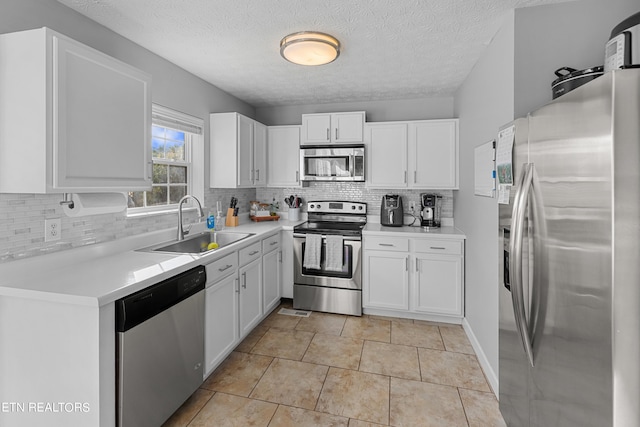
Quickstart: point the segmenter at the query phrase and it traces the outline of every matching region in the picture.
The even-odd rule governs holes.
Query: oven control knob
[[[314,204],[312,204],[308,207],[312,209],[314,208]]]
[[[358,209],[361,210],[364,208],[361,206],[359,206]]]
[[[319,209],[321,208],[321,205],[319,204],[315,206]]]

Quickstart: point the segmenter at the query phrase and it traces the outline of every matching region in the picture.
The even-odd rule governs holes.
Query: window
[[[175,209],[180,199],[187,194],[196,195],[201,201],[204,189],[202,183],[203,167],[202,120],[176,112],[154,104],[152,118],[152,139],[151,143],[152,153],[152,191],[135,191],[129,192],[129,213],[140,213]]]

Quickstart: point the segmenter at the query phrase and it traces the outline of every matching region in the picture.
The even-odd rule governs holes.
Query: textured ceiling
[[[560,2],[564,0],[57,0],[62,3],[255,107],[445,96],[451,96],[464,80],[500,26],[507,11],[515,8]],[[334,63],[318,67],[306,67],[288,63],[279,55],[279,41],[287,34],[305,30],[326,32],[338,38],[342,45],[341,55]]]

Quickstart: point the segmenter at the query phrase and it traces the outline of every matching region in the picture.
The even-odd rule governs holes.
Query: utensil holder
[[[234,227],[239,225],[239,219],[237,216],[233,216],[234,210],[233,208],[228,208],[227,213],[225,224],[228,227]]]
[[[289,208],[288,211],[288,220],[291,221],[298,221],[300,218],[300,208]]]

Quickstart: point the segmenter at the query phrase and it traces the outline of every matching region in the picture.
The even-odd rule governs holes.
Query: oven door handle
[[[356,242],[361,241],[361,237],[351,236],[344,236],[343,238],[345,242],[348,241],[354,241]],[[306,237],[306,233],[294,233],[292,237],[300,239],[305,239]],[[324,235],[321,235],[323,240],[326,240],[327,235],[322,234]]]

